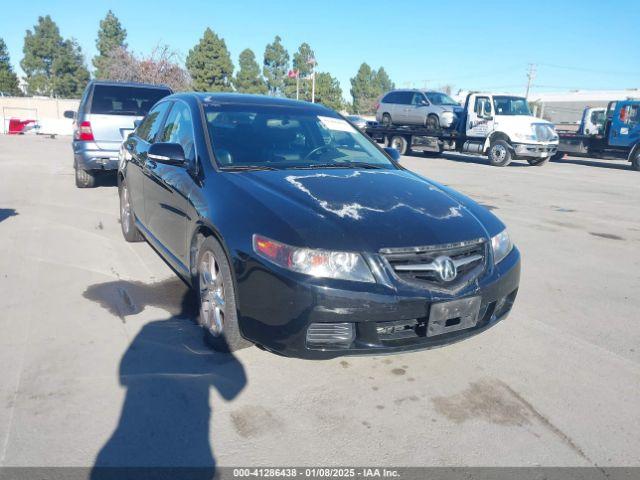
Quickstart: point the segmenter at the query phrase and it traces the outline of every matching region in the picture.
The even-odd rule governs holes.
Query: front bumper
[[[455,295],[438,293],[395,285],[391,288],[380,284],[358,284],[358,288],[343,282],[345,288],[337,288],[329,282],[323,284],[316,279],[303,278],[299,275],[274,271],[251,259],[241,267],[236,262],[237,302],[241,332],[244,337],[269,350],[288,356],[313,359],[330,358],[346,355],[383,354],[433,348],[456,342],[480,333],[507,317],[518,291],[520,272],[520,254],[515,247],[501,263]],[[474,327],[430,337],[426,336],[431,303],[475,296],[481,297],[480,317]],[[310,324],[335,323],[354,324],[355,339],[349,346],[308,346],[307,331]],[[415,321],[415,334],[400,338],[380,332],[391,326]]]
[[[111,150],[101,149],[93,142],[87,142],[73,141],[74,161],[74,167],[84,170],[117,170],[118,166],[119,149]]]
[[[558,148],[558,144],[533,144],[515,143],[513,146],[516,157],[521,158],[543,158],[553,156],[556,152]]]

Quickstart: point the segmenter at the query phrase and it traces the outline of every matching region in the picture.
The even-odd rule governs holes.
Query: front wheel
[[[237,316],[236,299],[230,266],[222,246],[213,237],[208,237],[203,240],[197,255],[197,277],[196,286],[199,297],[200,307],[198,323],[204,328],[206,341],[214,350],[224,353],[232,352],[246,347],[251,344],[241,336]]]
[[[538,158],[531,158],[527,159],[527,162],[532,166],[542,166],[548,163],[551,158],[550,156],[546,156],[548,157]]]
[[[640,171],[640,147],[638,147],[633,154],[631,160],[631,165],[634,170],[639,171]]]
[[[559,161],[563,159],[565,155],[565,152],[562,152],[558,150],[551,158],[552,161]]]
[[[432,129],[438,129],[440,128],[440,124],[438,116],[432,114],[427,117],[425,124],[426,127]]]
[[[506,141],[502,140],[498,140],[492,144],[489,150],[488,155],[489,161],[492,166],[503,167],[508,165],[512,161],[512,156],[509,145]]]
[[[385,112],[382,116],[381,122],[383,126],[388,127],[392,125],[392,120],[390,114],[386,113]]]

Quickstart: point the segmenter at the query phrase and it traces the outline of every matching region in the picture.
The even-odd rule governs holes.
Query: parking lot
[[[462,191],[497,214],[506,223],[522,254],[522,280],[514,311],[506,321],[476,337],[445,348],[385,357],[348,357],[314,362],[280,357],[252,347],[230,356],[215,354],[204,345],[200,329],[194,324],[195,308],[186,288],[146,243],[126,244],[120,231],[116,183],[105,179],[96,189],[79,190],[74,185],[70,138],[0,137],[0,466],[159,465],[212,465],[567,466],[640,466],[640,417],[640,174],[629,169],[627,162],[568,159],[537,168],[518,161],[505,168],[494,168],[478,157],[450,155],[446,158],[404,157],[405,167]]]

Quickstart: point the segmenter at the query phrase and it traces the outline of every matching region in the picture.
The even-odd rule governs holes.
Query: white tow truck
[[[531,114],[526,98],[509,94],[499,94],[472,92],[467,95],[463,111],[449,129],[439,129],[419,126],[399,125],[386,126],[378,124],[368,125],[365,132],[378,143],[395,148],[402,154],[412,152],[434,152],[453,151],[472,154],[486,155],[493,166],[507,166],[512,160],[525,159],[529,164],[538,166],[543,165],[556,153],[558,146],[558,136],[552,123],[536,117]]]

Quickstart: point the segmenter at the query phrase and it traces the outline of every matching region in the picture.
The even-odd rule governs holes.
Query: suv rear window
[[[171,91],[167,89],[121,86],[95,85],[92,98],[90,113],[95,114],[144,116],[157,101],[171,94]]]

